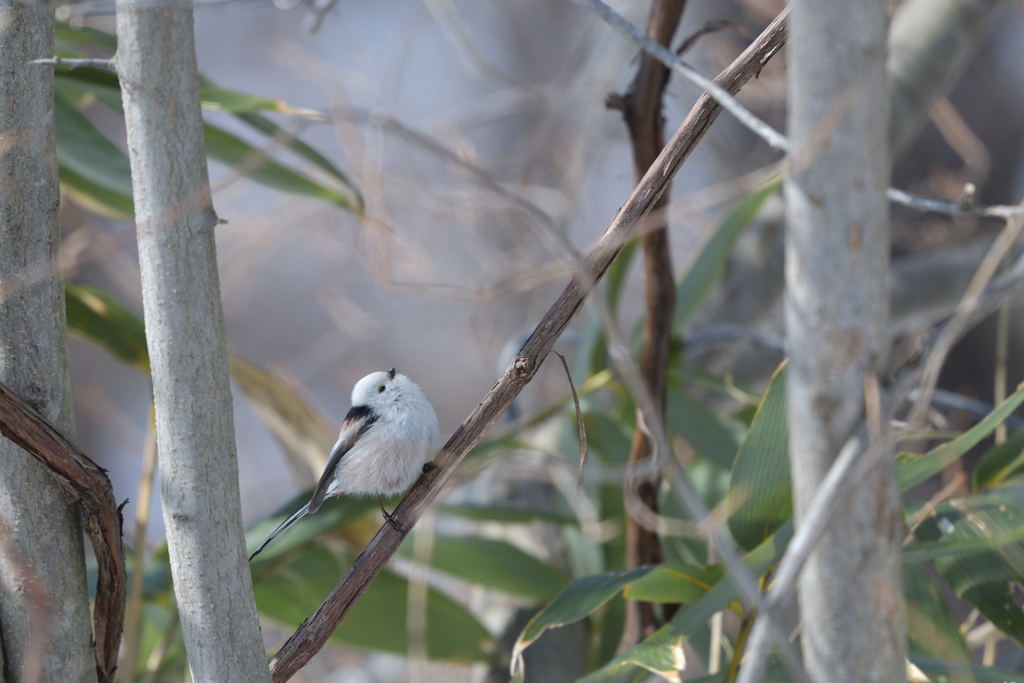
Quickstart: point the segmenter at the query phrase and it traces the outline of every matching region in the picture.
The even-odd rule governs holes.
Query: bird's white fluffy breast
[[[414,393],[407,394],[396,404],[381,406],[375,421],[348,453],[341,458],[331,489],[331,494],[391,495],[404,491],[420,476],[424,464],[431,458],[438,446],[438,430],[436,414],[418,388],[413,385]]]

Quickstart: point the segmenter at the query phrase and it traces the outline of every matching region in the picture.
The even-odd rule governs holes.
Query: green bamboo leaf
[[[282,139],[281,143],[337,180],[345,187],[344,193],[318,183],[304,174],[275,161],[259,162],[262,154],[237,137],[210,125],[206,126],[208,155],[236,168],[242,159],[254,163],[254,169],[246,169],[245,175],[260,183],[283,191],[324,199],[361,215],[364,209],[362,196],[349,177],[307,143],[286,133],[282,128],[259,112],[264,111],[311,115],[317,112],[295,108],[280,100],[262,97],[216,86],[201,75],[200,96],[204,108],[232,113],[237,119],[268,137]],[[84,91],[94,95],[115,111],[121,112],[120,87],[115,74],[98,69],[57,67],[55,73],[57,90],[73,101]],[[62,25],[57,34],[65,48],[63,55],[76,56],[78,46],[102,47],[112,52],[117,49],[114,35],[94,30],[83,32]],[[83,169],[76,169],[78,175],[83,175]]]
[[[904,592],[906,599],[906,617],[910,656],[922,656],[944,661],[945,667],[944,675],[951,676],[953,680],[969,680],[970,676],[964,676],[972,655],[960,631],[958,621],[950,610],[933,575],[922,565],[905,565],[903,575]]]
[[[290,138],[287,142],[287,147],[338,180],[352,192],[357,208],[357,213],[361,214],[364,207],[362,196],[358,189],[348,176],[312,147],[297,137],[284,136]],[[265,116],[257,112],[236,112],[235,117],[252,128],[271,138],[279,138],[285,135],[283,129]]]
[[[999,532],[994,532],[984,536],[964,538],[944,538],[940,540],[919,542],[913,544],[903,549],[903,562],[908,563],[917,563],[955,556],[962,556],[972,553],[1000,550],[1008,546],[1018,545],[1024,541],[1024,525]]]
[[[720,565],[701,566],[693,565],[661,565],[654,568],[648,573],[626,586],[623,593],[624,597],[633,600],[661,603],[692,604],[702,596],[723,577],[724,571]]]
[[[69,56],[75,56],[83,48],[98,48],[109,55],[113,55],[116,51],[117,45],[116,36],[112,33],[87,26],[73,26],[67,22],[59,20],[55,22],[54,31],[55,39],[75,50],[74,54]]]
[[[932,555],[934,566],[960,597],[974,606],[998,628],[1024,645],[1024,611],[1021,607],[1020,586],[1024,585],[1024,483],[948,502],[940,506],[930,518],[916,528],[914,534],[919,544],[929,543],[933,547],[945,544],[958,551]],[[920,549],[915,543],[905,550],[908,556]]]
[[[670,384],[705,388],[732,399],[742,402],[744,409],[755,409],[760,402],[761,396],[735,385],[728,379],[691,366],[687,366],[677,369],[671,369],[669,374]],[[749,426],[750,418],[740,421]]]
[[[581,679],[578,683],[613,683],[631,669],[640,666],[654,672],[666,671],[677,662],[676,654],[684,641],[706,624],[713,614],[725,609],[739,597],[730,577],[723,576],[695,602],[678,610],[670,622],[632,648],[614,657],[598,670]],[[745,556],[742,561],[755,576],[759,576],[781,557],[792,535],[792,524],[788,523]]]
[[[114,111],[121,112],[122,108],[120,92],[120,86],[117,76],[112,72],[90,67],[80,67],[74,68],[63,66],[56,66],[54,70],[55,82],[55,88],[66,96],[71,93],[78,97],[85,93],[94,95]]]
[[[65,287],[67,322],[69,330],[76,335],[101,346],[118,359],[145,371],[149,372],[149,362],[143,321],[112,296],[98,288],[83,284],[68,282]]]
[[[115,198],[112,209],[119,210],[131,201],[131,178],[129,162],[124,153],[96,128],[86,115],[77,109],[58,89],[55,93],[55,124],[59,159],[63,178],[72,180],[76,191],[87,194],[90,187],[102,190],[105,194],[93,198],[96,203],[102,205],[111,205],[111,197]]]
[[[677,384],[669,389],[666,413],[666,422],[672,431],[682,436],[695,451],[723,468],[727,469],[732,466],[745,430],[741,424],[716,412],[706,404],[685,393]]]
[[[200,98],[202,106],[207,109],[236,113],[241,112],[266,111],[291,112],[296,111],[287,105],[284,101],[267,98],[209,85],[200,85]]]
[[[105,188],[97,184],[61,165],[58,171],[61,189],[77,203],[83,207],[100,215],[116,219],[130,220],[134,214],[133,202],[131,196],[117,191]]]
[[[123,110],[121,100],[120,85],[116,75],[110,71],[89,67],[72,68],[65,66],[55,66],[54,71],[54,83],[55,93],[61,96],[76,109],[86,107],[96,100],[102,103],[112,111],[121,114]]]
[[[465,579],[474,584],[539,601],[550,600],[568,585],[569,578],[564,572],[549,565],[511,544],[498,540],[473,536],[438,535],[433,538],[431,555],[428,562],[432,568]],[[415,559],[414,544],[406,543],[400,547],[400,553],[405,557]]]
[[[897,455],[897,478],[901,492],[905,492],[940,472],[958,459],[987,436],[1024,402],[1024,385],[1020,385],[1017,390],[977,424],[949,443],[944,444],[921,456],[904,453]]]
[[[1012,477],[1024,472],[1024,429],[1012,435],[1002,444],[997,444],[986,452],[978,461],[973,471],[973,486],[975,490],[980,490],[994,488],[1002,484]]]
[[[786,362],[775,371],[756,413],[750,429],[740,448],[732,471],[729,494],[739,505],[729,519],[729,529],[740,547],[748,550],[757,546],[792,516],[791,487],[789,474],[786,384]]]
[[[268,158],[265,153],[232,134],[211,124],[204,124],[207,152],[210,157],[228,165],[241,174],[257,182],[289,193],[304,195],[329,201],[343,208],[358,211],[358,202],[353,198],[315,182],[306,176]]]
[[[705,245],[682,280],[677,291],[673,325],[677,329],[684,325],[702,303],[722,275],[729,255],[742,232],[754,219],[764,202],[781,188],[781,178],[747,196],[729,212]]]
[[[577,683],[619,683],[624,680],[631,681],[643,681],[646,677],[636,677],[637,670],[641,669],[654,674],[664,681],[679,681],[679,672],[687,666],[683,647],[688,637],[676,633],[671,629],[663,627],[647,638],[639,645],[614,658],[609,664],[577,681]]]
[[[778,657],[774,655],[770,655],[766,664],[765,670],[757,683],[792,683],[793,677],[789,670],[779,661]],[[719,673],[687,679],[687,683],[729,683],[728,671],[720,671]]]
[[[512,661],[521,661],[521,653],[548,629],[576,622],[590,615],[622,590],[626,585],[651,571],[652,567],[641,567],[634,570],[595,575],[574,580],[562,593],[530,620],[518,638],[513,648]]]
[[[352,558],[344,557],[342,562],[323,547],[314,545],[290,557],[271,573],[257,573],[253,579],[258,610],[263,614],[292,628],[296,627],[315,611],[343,573]],[[403,654],[409,652],[408,599],[409,585],[406,580],[386,570],[376,577],[331,637],[332,641],[360,648]],[[492,637],[473,615],[458,603],[435,589],[428,587],[425,608],[426,623],[423,632],[428,657],[432,659],[467,663],[486,660],[495,643]]]
[[[590,451],[596,455],[604,465],[622,464],[628,461],[631,439],[623,425],[605,413],[584,411],[584,422],[590,445]]]

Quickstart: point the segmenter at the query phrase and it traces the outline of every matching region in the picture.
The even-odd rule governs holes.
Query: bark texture
[[[66,435],[74,434],[69,380],[63,288],[55,266],[60,236],[58,221],[59,197],[53,115],[53,70],[28,65],[28,60],[53,56],[53,9],[43,2],[0,0],[0,255],[0,379]],[[19,680],[26,665],[37,666],[43,680],[96,681],[84,563],[82,531],[78,511],[43,466],[11,441],[0,439],[0,522],[12,533],[6,548],[19,556],[0,555],[0,639],[4,655],[2,677],[9,681]],[[25,662],[32,636],[33,605],[21,564],[45,586],[50,617],[49,636],[41,662]]]
[[[244,548],[229,378],[214,237],[217,219],[211,206],[197,81],[191,4],[186,0],[171,0],[156,4],[135,0],[124,0],[117,3],[118,52],[114,61],[121,82],[137,224],[145,319],[156,410],[158,454],[163,508],[176,599],[193,680],[200,681],[269,681],[269,677]]]
[[[790,452],[797,526],[822,480],[864,412],[864,380],[878,373],[887,350],[889,235],[886,192],[889,176],[888,125],[889,108],[886,69],[886,1],[796,0],[791,3],[789,54],[789,131],[792,144],[785,189],[787,207],[785,316],[790,363],[788,384]],[[830,526],[808,561],[799,584],[804,658],[808,672],[816,681],[889,682],[904,679],[905,635],[900,570],[898,499],[891,458],[886,457],[837,502]]]

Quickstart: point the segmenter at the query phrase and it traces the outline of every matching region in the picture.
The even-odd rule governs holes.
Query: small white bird
[[[332,449],[325,469],[309,501],[278,526],[250,557],[250,561],[276,537],[304,516],[316,512],[326,498],[342,494],[361,495],[376,495],[385,519],[397,530],[402,530],[391,514],[384,509],[382,496],[400,493],[409,487],[427,467],[427,463],[438,447],[438,423],[436,413],[420,388],[408,378],[392,369],[387,372],[380,371],[369,374],[356,383],[351,396],[352,406],[342,422],[339,438]]]

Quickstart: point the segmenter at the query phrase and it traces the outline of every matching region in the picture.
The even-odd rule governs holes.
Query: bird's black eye
[[[385,385],[380,385],[378,388],[378,393],[383,393],[385,390]]]

